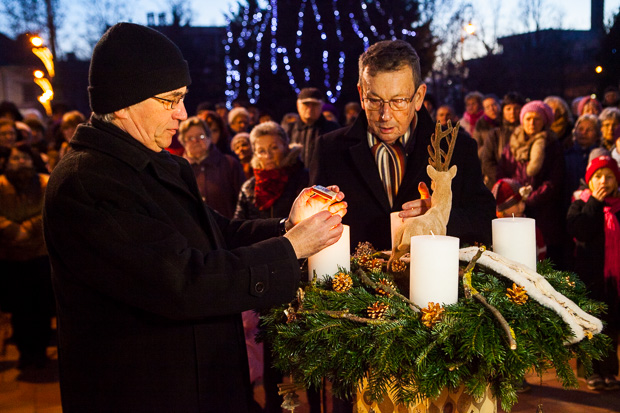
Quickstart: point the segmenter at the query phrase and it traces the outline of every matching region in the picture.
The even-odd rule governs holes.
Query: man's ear
[[[425,95],[427,90],[427,88],[426,84],[422,83],[418,88],[414,97],[414,100],[415,110],[418,111],[420,110],[423,104]]]
[[[364,101],[362,93],[361,85],[358,82],[357,87],[358,92],[360,99],[360,103],[363,110],[365,109],[364,106]]]

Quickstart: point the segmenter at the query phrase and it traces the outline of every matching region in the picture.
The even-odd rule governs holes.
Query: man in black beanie
[[[79,126],[71,143],[73,150],[62,159],[51,176],[45,197],[44,218],[45,238],[52,265],[58,315],[60,379],[63,412],[248,412],[252,404],[241,312],[275,305],[291,300],[300,278],[298,261],[337,241],[342,231],[341,218],[346,212],[346,203],[320,203],[308,188],[301,193],[287,218],[252,221],[230,221],[208,208],[201,200],[192,170],[187,161],[164,151],[187,114],[183,101],[190,79],[187,63],[178,48],[167,38],[151,28],[121,22],[108,30],[94,48],[89,75],[89,96],[93,113],[89,123]],[[330,187],[338,193],[337,202],[345,196],[335,187]]]

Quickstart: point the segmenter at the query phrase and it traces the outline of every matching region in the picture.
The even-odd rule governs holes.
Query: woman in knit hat
[[[556,135],[549,129],[554,119],[553,111],[549,106],[540,100],[535,100],[524,105],[520,112],[520,125],[514,131],[499,160],[497,171],[497,179],[508,178],[514,179],[522,185],[532,187],[532,192],[526,201],[526,215],[536,219],[547,243],[549,257],[558,267],[563,267],[564,261],[564,256],[562,247],[564,238],[564,209],[562,209],[562,189],[564,177],[564,163],[562,146],[558,141]]]
[[[606,154],[595,158],[589,163],[584,177],[589,188],[581,192],[580,197],[571,204],[567,216],[567,224],[569,235],[575,238],[576,243],[575,254],[575,270],[592,294],[592,298],[605,302],[609,308],[603,320],[607,323],[605,333],[612,338],[612,350],[602,361],[593,360],[593,374],[586,379],[589,388],[599,390],[615,390],[620,388],[620,383],[615,377],[618,373],[618,328],[620,324],[620,205],[620,196],[618,190],[620,175],[616,161]]]
[[[241,107],[234,107],[228,114],[228,120],[229,126],[233,136],[237,133],[245,132],[249,132],[250,120],[250,113],[245,108]]]
[[[579,116],[586,114],[593,114],[598,116],[602,110],[602,106],[600,102],[595,98],[590,96],[586,96],[578,102],[578,112]]]

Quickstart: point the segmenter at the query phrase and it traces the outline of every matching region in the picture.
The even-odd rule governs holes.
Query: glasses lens
[[[408,101],[409,100],[403,99],[395,99],[390,101],[390,107],[394,110],[403,110],[407,107]]]

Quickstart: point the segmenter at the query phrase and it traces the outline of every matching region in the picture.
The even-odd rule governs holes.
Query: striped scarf
[[[389,201],[390,206],[393,206],[393,202],[397,194],[405,172],[406,162],[406,158],[404,146],[410,134],[409,131],[391,145],[384,143],[372,134],[368,133],[369,144],[374,158]]]

